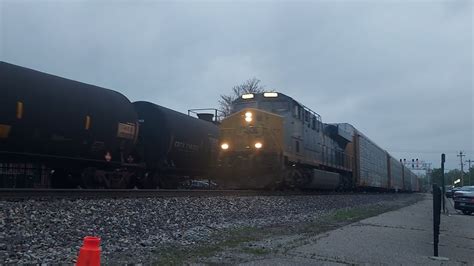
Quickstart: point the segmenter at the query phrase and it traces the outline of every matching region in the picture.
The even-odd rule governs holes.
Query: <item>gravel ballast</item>
[[[312,221],[320,216],[337,209],[363,206],[376,203],[381,204],[416,196],[408,194],[346,194],[336,195],[217,197],[188,197],[166,198],[64,200],[0,201],[0,263],[74,263],[84,236],[97,236],[101,237],[102,261],[108,263],[120,262],[139,263],[149,263],[154,261],[157,249],[171,245],[188,246],[205,241],[209,241],[212,235],[221,230],[248,226],[259,227]]]

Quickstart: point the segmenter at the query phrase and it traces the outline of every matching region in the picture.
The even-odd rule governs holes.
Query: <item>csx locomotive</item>
[[[285,94],[274,92],[245,94],[232,103],[232,113],[220,123],[220,149],[216,170],[216,178],[221,185],[230,188],[241,188],[274,189],[284,187],[292,187],[312,189],[330,189],[351,190],[359,188],[369,188],[413,191],[419,189],[418,180],[414,174],[350,124],[323,124],[320,115]]]
[[[115,91],[66,79],[0,61],[0,187],[52,187],[120,188],[141,187],[145,188],[168,187],[175,187],[183,178],[201,176],[205,176],[216,156],[218,129],[215,124],[188,116],[149,102],[137,102],[132,104],[126,97]]]

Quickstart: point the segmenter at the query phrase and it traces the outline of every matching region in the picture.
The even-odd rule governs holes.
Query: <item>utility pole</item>
[[[471,163],[474,163],[474,160],[472,160],[470,159],[465,161],[468,163],[468,164],[469,169],[468,167],[469,174],[469,185],[472,185],[471,180]]]
[[[464,182],[463,175],[464,175],[463,168],[463,164],[464,166],[463,159],[461,159],[465,156],[461,150],[459,153],[460,154],[456,156],[459,157],[460,157],[461,173],[461,187],[464,186]]]
[[[446,213],[445,202],[446,191],[445,190],[445,173],[444,175],[445,164],[446,158],[445,160],[445,155],[444,152],[441,156],[441,166],[442,176],[441,185],[441,189],[442,197],[441,195],[443,213]],[[435,195],[434,193],[433,195]]]

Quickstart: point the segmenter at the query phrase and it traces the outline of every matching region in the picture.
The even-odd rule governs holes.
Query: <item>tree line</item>
[[[241,84],[232,87],[230,94],[224,94],[220,95],[219,104],[219,111],[226,117],[231,114],[231,108],[232,102],[241,97],[242,95],[252,93],[262,93],[266,91],[272,91],[270,90],[265,90],[265,86],[262,85],[260,80],[254,77],[247,80]]]
[[[465,172],[461,175],[461,171],[458,169],[454,169],[449,171],[445,173],[445,185],[454,185],[454,182],[459,179],[463,176],[464,184],[464,186],[473,185],[474,185],[474,167],[470,167],[469,171]],[[441,185],[442,177],[442,173],[441,168],[436,168],[432,171],[431,175],[433,183],[435,183],[439,185]],[[461,186],[461,182],[460,182],[455,185],[456,186]]]

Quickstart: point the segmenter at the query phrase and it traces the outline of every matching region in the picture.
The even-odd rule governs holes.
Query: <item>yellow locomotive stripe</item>
[[[23,117],[23,111],[24,107],[23,102],[19,101],[18,100],[16,107],[16,118],[18,119],[22,119]]]
[[[9,125],[0,124],[0,139],[5,139],[9,137],[10,129],[11,131],[11,126]]]
[[[88,115],[86,115],[85,120],[85,130],[89,130],[91,125],[91,117]]]

